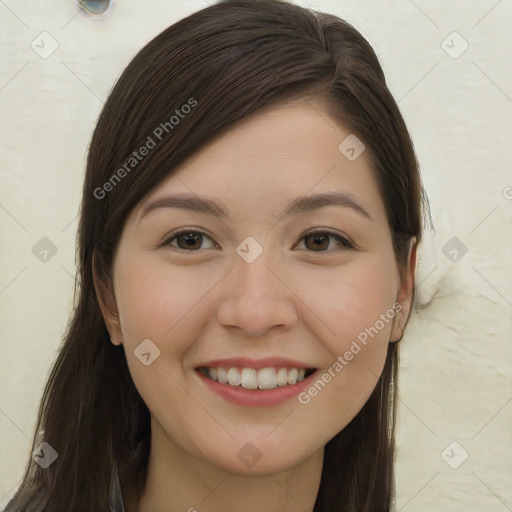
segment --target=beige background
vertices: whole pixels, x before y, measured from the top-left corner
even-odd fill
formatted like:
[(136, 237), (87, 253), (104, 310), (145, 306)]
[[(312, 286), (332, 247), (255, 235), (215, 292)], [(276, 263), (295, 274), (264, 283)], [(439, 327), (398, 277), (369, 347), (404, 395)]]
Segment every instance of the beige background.
[[(356, 26), (377, 50), (391, 90), (398, 102), (414, 139), (431, 205), (436, 232), (429, 235), (422, 246), (418, 273), (419, 305), (402, 343), (397, 464), (397, 511), (500, 512), (512, 510), (511, 421), (512, 243), (510, 229), (512, 217), (512, 54), (511, 50), (512, 0), (449, 1), (403, 0), (310, 0), (296, 3), (336, 14)], [(40, 396), (70, 313), (74, 282), (74, 241), (87, 145), (102, 104), (115, 80), (136, 52), (165, 27), (208, 4), (205, 0), (115, 1), (110, 11), (102, 18), (91, 18), (80, 11), (75, 2), (58, 0), (0, 0), (1, 47), (0, 90), (2, 164), (0, 168), (0, 227), (2, 234), (2, 256), (0, 270), (1, 345), (0, 444), (0, 509), (17, 489), (29, 452)], [(45, 236), (58, 250), (43, 263), (31, 250)]]

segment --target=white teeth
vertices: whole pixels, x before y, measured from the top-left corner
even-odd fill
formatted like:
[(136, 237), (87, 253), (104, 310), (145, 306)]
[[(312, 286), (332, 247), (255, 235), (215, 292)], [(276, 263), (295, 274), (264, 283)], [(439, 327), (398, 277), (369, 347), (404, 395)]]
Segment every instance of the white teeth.
[(287, 385), (287, 370), (284, 368), (280, 368), (277, 373), (277, 385), (281, 387)]
[(243, 388), (250, 389), (258, 389), (258, 374), (255, 369), (251, 368), (243, 368), (241, 374), (241, 384)]
[(290, 384), (291, 385), (296, 383), (297, 381), (298, 374), (298, 370), (294, 368), (295, 369), (291, 369), (288, 373), (288, 384)]
[(268, 367), (257, 370), (253, 368), (241, 368), (231, 367), (227, 370), (222, 367), (209, 367), (204, 369), (204, 373), (212, 379), (222, 384), (229, 384), (236, 387), (240, 386), (244, 388), (254, 390), (256, 389), (267, 390), (294, 384), (305, 379), (306, 368), (277, 368)]
[(240, 373), (237, 369), (232, 367), (228, 371), (227, 375), (228, 383), (233, 386), (239, 386), (241, 382), (241, 377)]
[(217, 378), (216, 380), (220, 383), (225, 384), (228, 382), (227, 378), (227, 374), (225, 369), (221, 367), (220, 367), (216, 369), (217, 374)]
[(258, 371), (258, 387), (261, 389), (273, 389), (277, 387), (277, 381), (276, 372), (274, 368), (263, 368)]

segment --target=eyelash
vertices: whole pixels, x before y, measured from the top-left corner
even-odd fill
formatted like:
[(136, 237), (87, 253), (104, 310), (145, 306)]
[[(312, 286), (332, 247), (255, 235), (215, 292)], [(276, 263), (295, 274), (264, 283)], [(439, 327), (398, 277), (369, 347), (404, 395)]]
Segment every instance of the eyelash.
[[(176, 247), (170, 245), (172, 241), (173, 241), (181, 236), (191, 234), (199, 234), (205, 236), (213, 241), (211, 237), (205, 233), (200, 231), (190, 229), (186, 229), (171, 234), (158, 246), (159, 248), (168, 247), (176, 251), (183, 253), (199, 252), (202, 250), (187, 250)], [(337, 240), (343, 247), (337, 250), (354, 250), (355, 247), (348, 239), (337, 233), (329, 230), (319, 230), (317, 231), (310, 232), (300, 238), (301, 241), (306, 238), (316, 235), (327, 235)], [(320, 251), (306, 251), (309, 252), (316, 253), (333, 252), (329, 250), (324, 250)]]

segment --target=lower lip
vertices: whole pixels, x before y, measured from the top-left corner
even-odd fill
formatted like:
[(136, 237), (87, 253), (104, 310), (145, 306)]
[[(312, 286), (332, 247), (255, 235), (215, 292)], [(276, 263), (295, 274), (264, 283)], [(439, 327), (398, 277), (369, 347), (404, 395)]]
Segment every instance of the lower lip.
[(318, 371), (316, 371), (300, 382), (294, 384), (267, 390), (256, 390), (246, 389), (240, 386), (235, 387), (228, 384), (222, 384), (214, 380), (207, 377), (199, 371), (196, 371), (210, 389), (218, 395), (232, 403), (242, 406), (255, 407), (261, 407), (274, 406), (282, 403), (296, 396), (309, 386), (311, 381)]

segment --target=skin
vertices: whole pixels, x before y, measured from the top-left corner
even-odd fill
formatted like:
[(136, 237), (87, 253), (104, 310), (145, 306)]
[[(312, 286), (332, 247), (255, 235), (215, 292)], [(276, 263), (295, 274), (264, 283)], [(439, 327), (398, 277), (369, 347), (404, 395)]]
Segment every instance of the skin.
[[(394, 256), (390, 230), (366, 149), (355, 161), (349, 161), (337, 148), (351, 132), (329, 116), (323, 103), (296, 101), (268, 110), (244, 122), (190, 158), (136, 206), (127, 220), (114, 260), (113, 296), (98, 295), (113, 344), (123, 344), (134, 383), (151, 412), (152, 444), (146, 488), (137, 509), (142, 512), (178, 511), (221, 512), (277, 512), (312, 511), (319, 486), (325, 444), (354, 418), (371, 394), (382, 371), (389, 341), (400, 339), (409, 314), (417, 249), (412, 243), (407, 267), (399, 273)], [(291, 357), (325, 372), (365, 328), (369, 328), (397, 302), (403, 309), (305, 406), (295, 397), (278, 406), (253, 408), (234, 405), (212, 392), (193, 369), (208, 360), (239, 356), (258, 358), (272, 356)], [(284, 219), (278, 213), (294, 197), (334, 191), (349, 193), (368, 211), (371, 220), (350, 207), (328, 206)], [(173, 208), (156, 208), (142, 216), (145, 205), (175, 193), (192, 193), (221, 201), (231, 215), (225, 219), (196, 211)], [(175, 238), (167, 247), (158, 244), (183, 227), (204, 233), (204, 239), (186, 253), (186, 243)], [(263, 253), (250, 265), (236, 253), (236, 247), (249, 235), (263, 247)], [(150, 339), (160, 350), (160, 356), (146, 367), (133, 353), (143, 339)], [(304, 237), (324, 228), (346, 237), (357, 248), (348, 249), (331, 237), (319, 243)], [(241, 463), (236, 453), (250, 441), (263, 456), (250, 469)]]

